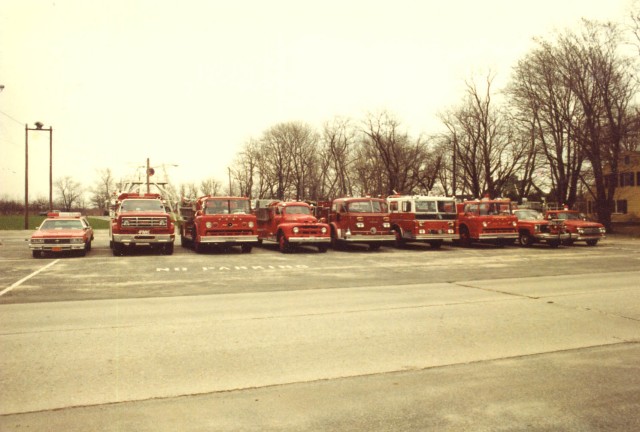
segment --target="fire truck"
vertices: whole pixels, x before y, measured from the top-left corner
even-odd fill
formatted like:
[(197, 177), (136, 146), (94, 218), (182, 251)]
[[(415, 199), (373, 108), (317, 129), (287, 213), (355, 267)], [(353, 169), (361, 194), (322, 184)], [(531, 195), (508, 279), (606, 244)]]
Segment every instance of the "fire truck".
[(389, 206), (391, 227), (395, 235), (395, 247), (403, 247), (408, 242), (425, 242), (430, 244), (432, 248), (438, 248), (442, 245), (444, 240), (453, 240), (458, 237), (455, 230), (456, 210), (455, 198), (417, 195), (393, 195), (386, 198)]
[(482, 198), (484, 199), (466, 201), (457, 204), (457, 219), (459, 238), (460, 243), (464, 246), (468, 246), (473, 242), (491, 242), (500, 246), (514, 242), (519, 236), (517, 228), (517, 218), (512, 213), (511, 203), (509, 199), (496, 199)]
[(175, 227), (171, 216), (167, 211), (159, 193), (121, 193), (115, 201), (114, 212), (110, 225), (110, 246), (114, 256), (123, 255), (127, 249), (140, 246), (148, 246), (167, 255), (172, 254), (175, 236)]
[(251, 212), (250, 201), (247, 197), (213, 196), (208, 195), (198, 198), (191, 206), (180, 206), (181, 223), (180, 230), (181, 245), (185, 247), (192, 246), (196, 253), (203, 253), (208, 246), (219, 246), (225, 248), (233, 246), (240, 246), (243, 253), (249, 253), (258, 241), (256, 217)]
[(319, 252), (325, 253), (331, 241), (329, 224), (319, 222), (312, 212), (312, 208), (307, 202), (287, 202), (272, 200), (257, 200), (254, 212), (257, 218), (258, 236), (259, 242), (272, 243), (277, 243), (281, 252), (285, 253), (291, 251), (296, 245), (311, 245), (317, 247)]
[(551, 248), (556, 248), (564, 241), (569, 240), (570, 236), (562, 219), (551, 219), (545, 220), (543, 214), (533, 209), (523, 208), (514, 210), (514, 214), (518, 220), (519, 243), (521, 246), (528, 247), (538, 242), (548, 244)]
[(318, 203), (318, 214), (328, 222), (330, 226), (332, 247), (339, 249), (348, 244), (367, 244), (371, 250), (379, 249), (384, 243), (391, 243), (395, 240), (395, 236), (391, 230), (390, 220), (387, 203), (384, 199), (365, 197), (353, 198), (337, 198), (331, 202)]

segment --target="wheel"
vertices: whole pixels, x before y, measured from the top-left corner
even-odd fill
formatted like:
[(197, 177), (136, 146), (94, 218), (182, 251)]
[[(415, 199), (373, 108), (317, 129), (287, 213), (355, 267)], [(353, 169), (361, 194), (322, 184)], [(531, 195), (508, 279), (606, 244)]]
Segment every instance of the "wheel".
[(469, 247), (471, 244), (471, 239), (469, 231), (467, 227), (463, 225), (460, 229), (460, 241), (461, 245), (465, 247)]
[(180, 237), (180, 243), (182, 247), (187, 247), (189, 242), (188, 241), (185, 236), (181, 234)]
[(241, 252), (244, 253), (250, 253), (252, 250), (252, 245), (247, 244), (243, 244), (242, 246), (241, 244)]
[(78, 255), (81, 257), (87, 256), (86, 255), (87, 251), (87, 247), (85, 243), (85, 248), (78, 251)]
[(318, 245), (317, 247), (319, 252), (322, 253), (326, 253), (328, 249), (328, 246), (323, 244), (324, 245)]
[(570, 246), (574, 244), (574, 240), (570, 239), (568, 240), (564, 240), (562, 243), (563, 245)]
[(331, 247), (335, 250), (341, 250), (344, 248), (343, 247), (342, 243), (338, 240), (336, 230), (332, 228), (331, 233)]
[(519, 235), (519, 244), (524, 247), (529, 247), (534, 243), (533, 238), (528, 232), (524, 231), (521, 231)]
[(434, 241), (429, 243), (432, 249), (440, 249), (443, 243), (442, 241)]
[(553, 241), (549, 241), (548, 243), (549, 247), (554, 248), (558, 248), (560, 244), (560, 241), (555, 240)]
[(41, 258), (42, 254), (42, 252), (38, 250), (33, 250), (32, 253), (32, 257), (35, 258)]
[(163, 248), (161, 249), (161, 253), (164, 255), (172, 255), (174, 250), (174, 244), (172, 243), (167, 243), (169, 244), (165, 244)]
[(588, 246), (596, 246), (598, 242), (598, 240), (596, 239), (591, 239), (593, 240), (587, 240), (586, 243)]
[(113, 246), (112, 250), (113, 256), (123, 256), (124, 254), (124, 247), (122, 243), (113, 242)]
[(204, 252), (205, 247), (204, 246), (202, 243), (195, 241), (193, 241), (193, 248), (195, 252), (199, 254)]
[(278, 237), (278, 241), (279, 249), (281, 253), (285, 253), (289, 252), (290, 248), (289, 243), (285, 236), (281, 233)]
[(92, 248), (92, 242), (90, 239), (87, 243), (85, 248), (88, 253)]
[(406, 245), (405, 239), (403, 238), (401, 230), (398, 228), (394, 228), (394, 233), (395, 237), (394, 244), (396, 248), (404, 248)]
[(379, 243), (371, 243), (373, 244), (369, 244), (369, 250), (374, 251), (379, 250), (381, 246), (381, 244)]

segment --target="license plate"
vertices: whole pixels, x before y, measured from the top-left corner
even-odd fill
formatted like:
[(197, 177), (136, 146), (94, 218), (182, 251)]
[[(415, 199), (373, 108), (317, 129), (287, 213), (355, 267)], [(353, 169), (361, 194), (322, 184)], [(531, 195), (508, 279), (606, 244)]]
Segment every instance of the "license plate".
[(58, 252), (62, 251), (62, 248), (58, 247), (53, 247), (51, 250), (54, 252)]

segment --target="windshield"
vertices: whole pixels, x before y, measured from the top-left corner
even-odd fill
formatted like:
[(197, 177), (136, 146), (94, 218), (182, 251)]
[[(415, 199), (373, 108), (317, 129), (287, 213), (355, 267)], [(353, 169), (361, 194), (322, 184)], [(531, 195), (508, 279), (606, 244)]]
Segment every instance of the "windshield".
[(454, 201), (450, 200), (419, 200), (415, 202), (415, 213), (451, 213), (455, 214), (456, 210)]
[(85, 227), (80, 220), (54, 220), (50, 219), (44, 221), (39, 229), (45, 230), (66, 229), (82, 229)]
[(534, 210), (518, 210), (514, 212), (518, 220), (536, 220), (543, 219), (543, 218), (542, 214)]
[(150, 211), (157, 212), (164, 212), (164, 206), (160, 200), (152, 199), (127, 199), (122, 202), (120, 209), (121, 212)]
[(207, 200), (205, 204), (205, 214), (248, 214), (250, 211), (249, 201), (245, 199), (232, 200)]
[(564, 220), (582, 220), (582, 219), (579, 214), (579, 213), (568, 212), (565, 212), (561, 213), (556, 213), (555, 216), (556, 218)]
[(309, 207), (305, 206), (298, 205), (294, 206), (287, 206), (283, 207), (284, 213), (289, 214), (296, 214), (309, 215), (310, 211)]
[(348, 211), (355, 213), (386, 213), (388, 212), (386, 203), (383, 201), (378, 201), (369, 200), (365, 201), (356, 201), (348, 203)]
[(473, 213), (477, 215), (483, 216), (496, 215), (507, 215), (511, 214), (511, 206), (509, 201), (505, 202), (486, 202), (472, 203), (466, 204), (465, 209), (465, 213)]

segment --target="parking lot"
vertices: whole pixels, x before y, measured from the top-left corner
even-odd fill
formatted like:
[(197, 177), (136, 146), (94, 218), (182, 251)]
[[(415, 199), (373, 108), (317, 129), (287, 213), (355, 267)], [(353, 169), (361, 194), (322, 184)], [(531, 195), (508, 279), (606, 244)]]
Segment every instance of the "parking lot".
[(4, 354), (1, 365), (0, 430), (17, 430), (55, 425), (54, 429), (77, 430), (631, 430), (640, 427), (640, 269), (640, 240), (612, 235), (594, 248), (581, 245), (552, 249), (542, 245), (528, 248), (479, 245), (466, 249), (448, 244), (436, 251), (425, 245), (369, 251), (363, 247), (320, 253), (312, 247), (282, 255), (275, 246), (255, 247), (249, 255), (236, 250), (198, 254), (178, 246), (170, 257), (141, 251), (122, 257), (112, 257), (106, 231), (99, 231), (87, 257), (59, 256), (32, 259), (22, 231), (0, 232), (0, 348)]

